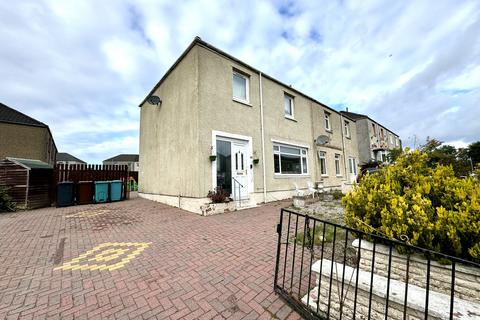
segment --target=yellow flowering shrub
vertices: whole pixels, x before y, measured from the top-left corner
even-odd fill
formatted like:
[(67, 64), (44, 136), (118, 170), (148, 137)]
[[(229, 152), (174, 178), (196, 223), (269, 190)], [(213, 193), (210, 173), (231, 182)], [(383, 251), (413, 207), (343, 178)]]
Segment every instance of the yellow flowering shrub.
[(378, 233), (393, 239), (405, 240), (410, 244), (475, 261), (480, 261), (480, 194), (479, 169), (476, 177), (460, 178), (455, 177), (452, 167), (439, 165), (434, 168), (428, 167), (428, 156), (424, 153), (416, 151), (411, 152), (407, 151), (398, 157), (394, 164), (381, 168), (378, 172), (366, 175), (354, 189), (343, 198), (343, 204), (345, 208), (345, 221), (348, 226), (371, 233)]

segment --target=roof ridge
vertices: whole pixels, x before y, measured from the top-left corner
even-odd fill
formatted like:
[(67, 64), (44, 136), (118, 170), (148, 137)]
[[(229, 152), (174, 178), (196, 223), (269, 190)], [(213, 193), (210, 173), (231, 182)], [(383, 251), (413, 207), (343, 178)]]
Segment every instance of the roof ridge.
[(31, 117), (26, 114), (11, 107), (4, 104), (5, 103), (0, 102), (0, 107), (2, 107), (8, 109), (9, 111), (26, 118), (30, 120), (32, 123), (23, 122), (19, 121), (15, 121), (3, 120), (0, 118), (0, 122), (5, 122), (16, 123), (20, 124), (31, 125), (47, 127), (47, 125), (46, 124)]

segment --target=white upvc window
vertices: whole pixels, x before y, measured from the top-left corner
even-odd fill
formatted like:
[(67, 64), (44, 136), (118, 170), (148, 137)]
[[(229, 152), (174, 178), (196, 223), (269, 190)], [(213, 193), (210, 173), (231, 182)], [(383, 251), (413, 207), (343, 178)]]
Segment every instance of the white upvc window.
[(398, 147), (399, 147), (399, 139), (400, 138), (396, 137), (395, 142), (395, 146)]
[(350, 138), (350, 125), (349, 121), (346, 121), (345, 119), (344, 124), (345, 132), (345, 136), (348, 138)]
[(320, 164), (320, 172), (322, 176), (326, 176), (328, 175), (327, 170), (326, 156), (326, 152), (320, 151), (318, 153)]
[(243, 74), (236, 71), (233, 71), (233, 99), (236, 100), (241, 101), (239, 102), (249, 103), (249, 77)]
[(325, 111), (324, 113), (325, 125), (325, 130), (330, 131), (331, 131), (330, 117), (330, 113), (329, 113)]
[(289, 145), (275, 143), (273, 144), (274, 164), (274, 173), (278, 175), (308, 175), (308, 170), (307, 150), (306, 148)]
[(284, 113), (286, 118), (294, 119), (294, 98), (291, 96), (285, 93), (284, 96)]
[(394, 143), (394, 139), (392, 134), (390, 132), (389, 136), (391, 145), (392, 144)]
[(356, 159), (354, 158), (349, 158), (349, 173), (353, 175), (356, 175), (357, 174)]
[(341, 155), (339, 154), (335, 154), (335, 164), (336, 176), (341, 176)]

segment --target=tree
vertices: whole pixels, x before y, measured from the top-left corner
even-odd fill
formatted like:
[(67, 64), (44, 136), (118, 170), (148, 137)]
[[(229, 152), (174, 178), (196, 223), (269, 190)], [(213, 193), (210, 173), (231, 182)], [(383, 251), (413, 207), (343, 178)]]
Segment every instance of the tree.
[[(421, 146), (420, 150), (428, 155), (428, 159), (427, 164), (432, 168), (436, 167), (437, 165), (450, 166), (452, 167), (457, 177), (468, 176), (471, 172), (471, 167), (469, 160), (468, 151), (464, 149), (457, 149), (453, 146), (449, 145), (444, 145), (443, 142), (434, 138), (427, 137), (427, 140), (425, 144)], [(480, 143), (479, 145), (479, 152), (480, 150)]]
[(396, 161), (396, 160), (402, 153), (403, 152), (401, 148), (395, 148), (391, 150), (390, 150), (387, 156), (389, 162), (392, 163)]
[(473, 165), (480, 163), (480, 141), (477, 141), (472, 143), (468, 146), (468, 150), (467, 152), (469, 158), (470, 156), (472, 163), (473, 161)]

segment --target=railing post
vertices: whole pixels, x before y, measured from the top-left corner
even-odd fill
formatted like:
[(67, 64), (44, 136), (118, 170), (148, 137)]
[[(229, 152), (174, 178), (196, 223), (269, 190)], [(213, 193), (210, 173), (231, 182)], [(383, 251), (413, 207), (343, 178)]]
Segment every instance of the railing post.
[(279, 269), (280, 254), (281, 246), (281, 238), (283, 222), (283, 210), (285, 209), (281, 209), (280, 214), (280, 219), (278, 224), (277, 225), (277, 231), (276, 229), (278, 236), (277, 244), (276, 261), (275, 269), (274, 282), (274, 290), (276, 293), (277, 289), (277, 285)]

